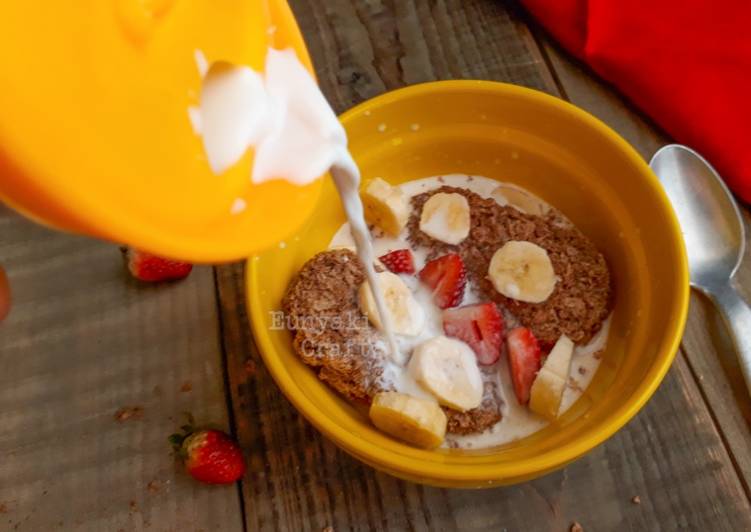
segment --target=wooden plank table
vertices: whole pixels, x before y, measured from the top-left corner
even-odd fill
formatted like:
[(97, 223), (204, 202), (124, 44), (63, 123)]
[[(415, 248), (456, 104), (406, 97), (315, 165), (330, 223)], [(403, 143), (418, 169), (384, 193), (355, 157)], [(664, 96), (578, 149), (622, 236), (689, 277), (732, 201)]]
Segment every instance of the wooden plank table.
[[(523, 485), (480, 491), (435, 489), (400, 481), (362, 465), (321, 437), (285, 400), (262, 365), (250, 333), (244, 301), (243, 266), (200, 267), (183, 283), (147, 287), (128, 279), (113, 245), (51, 232), (0, 208), (0, 260), (8, 271), (15, 297), (12, 314), (0, 330), (0, 530), (230, 530), (320, 531), (325, 530), (567, 530), (577, 521), (587, 530), (751, 530), (751, 408), (739, 369), (718, 316), (704, 299), (692, 296), (690, 317), (681, 350), (663, 384), (642, 412), (613, 438), (563, 470)], [(668, 138), (553, 45), (517, 6), (491, 0), (293, 0), (292, 5), (313, 56), (322, 88), (338, 112), (382, 92), (417, 82), (456, 78), (479, 78), (517, 83), (562, 97), (600, 117), (633, 144), (646, 159)], [(183, 411), (233, 430), (247, 453), (250, 471), (239, 486), (207, 487), (190, 480), (171, 456), (165, 437), (180, 424)], [(746, 297), (751, 299), (751, 256), (737, 278)]]

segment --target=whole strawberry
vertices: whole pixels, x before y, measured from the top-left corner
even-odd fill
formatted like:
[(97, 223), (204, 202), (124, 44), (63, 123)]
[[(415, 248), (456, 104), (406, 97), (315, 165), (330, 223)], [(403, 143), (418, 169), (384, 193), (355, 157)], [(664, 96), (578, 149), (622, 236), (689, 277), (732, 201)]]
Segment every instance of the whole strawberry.
[(178, 280), (187, 277), (192, 269), (192, 264), (184, 262), (164, 258), (142, 251), (129, 247), (123, 249), (128, 268), (131, 274), (137, 279), (148, 282), (153, 282), (173, 280)]
[(208, 484), (230, 484), (240, 479), (245, 472), (246, 468), (242, 452), (237, 443), (223, 431), (214, 429), (201, 429), (195, 430), (189, 426), (184, 426), (184, 434), (174, 434), (170, 437), (170, 441), (178, 453), (183, 459), (187, 470), (195, 479)]

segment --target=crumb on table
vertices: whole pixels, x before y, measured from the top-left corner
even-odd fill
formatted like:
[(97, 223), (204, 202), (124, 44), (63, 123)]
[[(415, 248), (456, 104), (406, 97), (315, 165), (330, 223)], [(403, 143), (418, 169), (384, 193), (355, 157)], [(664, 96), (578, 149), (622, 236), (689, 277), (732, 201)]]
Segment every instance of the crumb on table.
[(128, 407), (124, 407), (120, 409), (115, 413), (114, 417), (117, 422), (123, 422), (129, 419), (139, 419), (143, 417), (144, 410), (143, 407), (137, 406), (130, 406)]

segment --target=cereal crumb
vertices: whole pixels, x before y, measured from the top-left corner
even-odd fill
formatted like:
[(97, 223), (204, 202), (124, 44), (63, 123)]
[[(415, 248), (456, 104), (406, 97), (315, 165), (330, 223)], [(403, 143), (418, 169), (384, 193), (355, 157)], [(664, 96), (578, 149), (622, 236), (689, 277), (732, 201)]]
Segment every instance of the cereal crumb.
[(256, 371), (257, 371), (257, 367), (255, 363), (252, 359), (247, 359), (244, 364), (244, 368), (246, 375), (250, 377), (251, 376), (255, 375)]
[(322, 532), (334, 532), (334, 528), (331, 526), (327, 526), (322, 529)]
[(123, 422), (129, 419), (142, 419), (144, 411), (142, 407), (138, 406), (134, 406), (130, 407), (124, 407), (120, 409), (115, 413), (114, 417), (117, 422)]
[(641, 503), (640, 496), (636, 495), (633, 497), (632, 496), (631, 502), (636, 505), (642, 504)]
[(137, 504), (135, 500), (131, 500), (129, 504), (129, 508), (131, 512), (133, 512), (137, 511)]
[(581, 375), (586, 375), (587, 371), (586, 368), (582, 367), (579, 367), (578, 369), (578, 373)]
[(584, 529), (581, 524), (575, 521), (576, 522), (573, 522), (570, 528), (570, 532), (584, 532)]
[(161, 483), (157, 480), (151, 480), (147, 485), (147, 490), (151, 493), (156, 493), (160, 491), (161, 487)]
[(188, 381), (185, 381), (182, 385), (180, 389), (180, 392), (188, 392), (192, 391), (193, 387), (192, 388), (192, 383)]
[(583, 392), (583, 390), (580, 386), (578, 382), (572, 377), (570, 377), (569, 380), (568, 384), (569, 388), (570, 388), (576, 391), (580, 391)]
[(600, 360), (602, 357), (603, 352), (601, 351), (599, 351), (593, 354), (593, 358), (597, 360)]
[(8, 512), (9, 510), (6, 503), (0, 503), (0, 514), (3, 514)]

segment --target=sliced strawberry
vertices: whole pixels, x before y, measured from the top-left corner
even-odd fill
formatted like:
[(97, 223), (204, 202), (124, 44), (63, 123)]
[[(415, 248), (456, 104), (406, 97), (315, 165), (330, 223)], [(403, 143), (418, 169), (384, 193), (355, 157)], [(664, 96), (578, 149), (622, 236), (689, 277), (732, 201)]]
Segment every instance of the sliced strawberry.
[(188, 263), (164, 258), (131, 248), (126, 248), (125, 253), (128, 269), (134, 277), (142, 281), (152, 282), (183, 279), (188, 276), (192, 269), (192, 264)]
[(528, 404), (530, 397), (530, 391), (534, 380), (541, 367), (541, 350), (536, 338), (529, 329), (521, 327), (508, 332), (508, 348), (511, 373), (515, 393), (520, 404)]
[(458, 254), (451, 253), (428, 262), (418, 274), (421, 281), (433, 290), (433, 297), (436, 305), (443, 309), (456, 306), (461, 303), (466, 283), (466, 269), (462, 260)]
[(378, 258), (392, 273), (403, 273), (411, 274), (415, 273), (415, 268), (412, 254), (409, 249), (398, 249), (390, 252)]
[(468, 344), (474, 351), (480, 364), (488, 365), (496, 362), (500, 356), (502, 347), (504, 323), (503, 318), (496, 304), (490, 302), (479, 304), (470, 305), (444, 310), (442, 315), (444, 332), (448, 336), (457, 338)]

